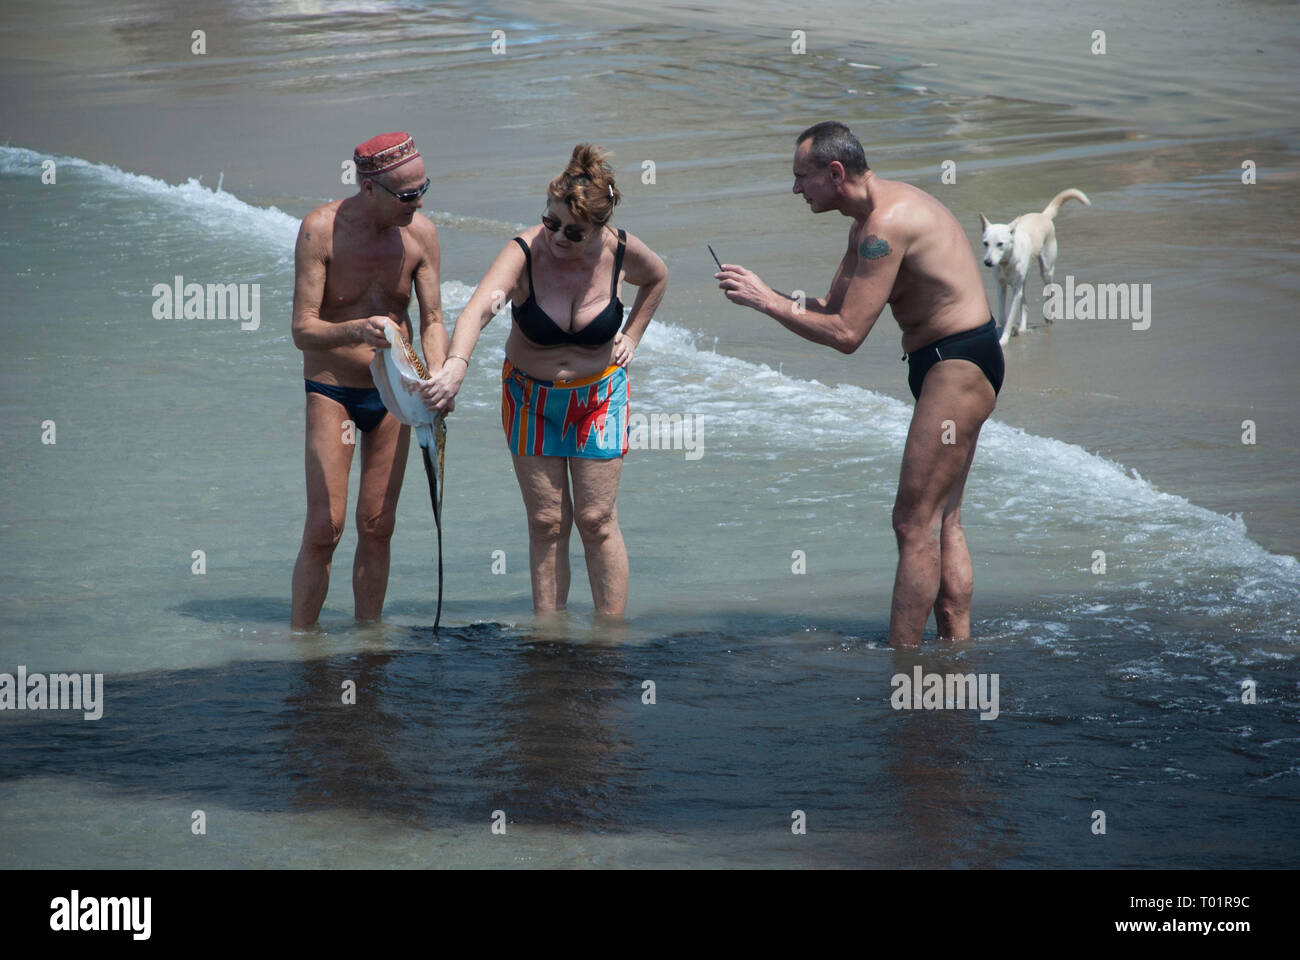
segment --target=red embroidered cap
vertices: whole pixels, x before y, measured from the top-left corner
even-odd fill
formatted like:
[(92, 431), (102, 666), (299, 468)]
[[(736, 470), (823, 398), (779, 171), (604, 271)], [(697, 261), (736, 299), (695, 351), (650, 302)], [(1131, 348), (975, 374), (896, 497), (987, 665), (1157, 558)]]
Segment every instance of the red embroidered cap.
[(381, 173), (396, 168), (420, 155), (410, 135), (403, 132), (394, 132), (376, 136), (356, 147), (353, 157), (357, 173), (367, 175)]

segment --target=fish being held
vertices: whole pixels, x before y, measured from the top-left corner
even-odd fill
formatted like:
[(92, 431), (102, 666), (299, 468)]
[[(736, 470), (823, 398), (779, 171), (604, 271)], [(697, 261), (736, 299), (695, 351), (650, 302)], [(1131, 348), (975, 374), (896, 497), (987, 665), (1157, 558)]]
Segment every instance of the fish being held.
[(438, 546), (438, 590), (434, 629), (438, 630), (442, 603), (443, 569), (441, 531), (442, 500), (446, 429), (442, 415), (428, 409), (418, 391), (421, 382), (431, 378), (428, 370), (395, 325), (388, 322), (384, 330), (392, 347), (376, 350), (370, 366), (373, 379), (386, 408), (400, 422), (414, 428), (422, 453), (436, 525)]

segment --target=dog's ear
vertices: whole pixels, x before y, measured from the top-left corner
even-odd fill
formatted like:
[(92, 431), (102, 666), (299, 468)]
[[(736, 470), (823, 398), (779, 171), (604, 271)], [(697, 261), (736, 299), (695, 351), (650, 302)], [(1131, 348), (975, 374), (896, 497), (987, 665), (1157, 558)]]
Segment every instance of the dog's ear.
[(985, 216), (982, 212), (979, 214), (981, 225), (982, 230), (986, 230), (990, 226), (990, 222)]

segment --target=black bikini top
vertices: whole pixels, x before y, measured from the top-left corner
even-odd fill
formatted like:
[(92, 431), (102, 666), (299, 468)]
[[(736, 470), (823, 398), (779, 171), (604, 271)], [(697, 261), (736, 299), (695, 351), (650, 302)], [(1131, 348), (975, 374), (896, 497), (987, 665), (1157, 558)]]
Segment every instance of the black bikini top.
[(600, 346), (613, 340), (623, 322), (623, 307), (618, 295), (618, 282), (625, 250), (626, 234), (621, 228), (618, 232), (618, 245), (615, 260), (610, 303), (589, 323), (576, 332), (563, 330), (541, 308), (535, 298), (535, 290), (531, 270), (531, 255), (528, 246), (520, 236), (513, 238), (524, 251), (528, 270), (529, 294), (524, 303), (512, 306), (514, 319), (527, 339), (541, 347), (553, 347), (565, 345)]

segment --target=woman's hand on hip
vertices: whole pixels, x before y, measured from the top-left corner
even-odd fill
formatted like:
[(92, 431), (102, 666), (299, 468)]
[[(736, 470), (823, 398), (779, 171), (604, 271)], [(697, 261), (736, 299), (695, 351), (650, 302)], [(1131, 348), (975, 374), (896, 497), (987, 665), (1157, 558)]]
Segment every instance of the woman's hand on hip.
[(614, 337), (614, 349), (612, 357), (613, 363), (621, 367), (625, 367), (631, 362), (638, 341), (620, 332)]

